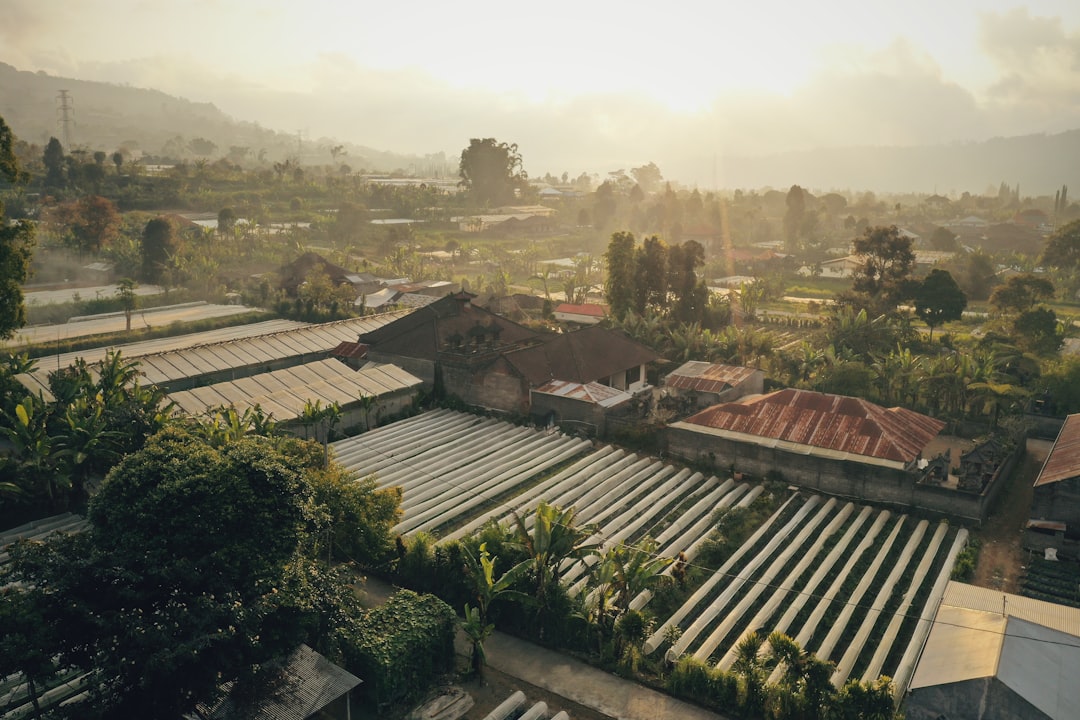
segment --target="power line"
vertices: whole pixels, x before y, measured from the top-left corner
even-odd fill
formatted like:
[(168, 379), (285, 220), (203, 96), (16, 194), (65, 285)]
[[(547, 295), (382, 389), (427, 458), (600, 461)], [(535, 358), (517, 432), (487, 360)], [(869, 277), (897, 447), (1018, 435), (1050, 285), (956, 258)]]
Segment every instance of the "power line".
[[(824, 595), (775, 583), (771, 583), (730, 572), (721, 573), (717, 570), (688, 561), (683, 564), (688, 568), (695, 568), (714, 576), (719, 574), (731, 581), (738, 580), (750, 585), (793, 594), (857, 609), (874, 610), (883, 613), (884, 607), (876, 608), (872, 605), (828, 598)], [(433, 474), (407, 461), (366, 444), (365, 449), (460, 492), (472, 495), (507, 510), (509, 515), (517, 515), (517, 509), (504, 501), (498, 501), (481, 492), (466, 488), (445, 478)], [(892, 612), (890, 616), (929, 622), (933, 625), (940, 625), (1049, 644), (1080, 648), (1080, 638), (1074, 643), (1038, 638), (981, 627), (972, 626), (937, 619), (936, 611), (932, 618), (917, 614)], [(612, 546), (644, 553), (651, 557), (677, 561), (656, 551), (649, 552), (617, 540)], [(496, 518), (493, 514), (488, 517), (501, 524), (506, 517)], [(603, 538), (603, 529), (597, 528), (595, 534)], [(565, 529), (581, 529), (561, 524)], [(945, 605), (943, 601), (938, 606)]]

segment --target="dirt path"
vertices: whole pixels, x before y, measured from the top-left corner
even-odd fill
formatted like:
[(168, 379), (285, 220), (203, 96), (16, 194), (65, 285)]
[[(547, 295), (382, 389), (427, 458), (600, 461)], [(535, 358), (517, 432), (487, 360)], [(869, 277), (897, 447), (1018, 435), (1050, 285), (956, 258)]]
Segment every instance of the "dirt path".
[(1022, 547), (1022, 534), (1030, 513), (1033, 484), (1052, 443), (1036, 440), (1028, 440), (1026, 455), (1014, 470), (984, 525), (973, 535), (981, 541), (981, 548), (972, 585), (1014, 593), (1018, 591), (1025, 559)]

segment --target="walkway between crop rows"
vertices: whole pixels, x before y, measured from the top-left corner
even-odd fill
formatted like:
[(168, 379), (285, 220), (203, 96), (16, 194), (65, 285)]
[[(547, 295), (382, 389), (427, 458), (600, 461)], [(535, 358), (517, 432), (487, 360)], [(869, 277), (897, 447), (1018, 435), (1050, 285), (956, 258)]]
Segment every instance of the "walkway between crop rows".
[[(484, 644), (489, 667), (619, 720), (725, 720), (721, 716), (585, 664), (573, 658), (497, 631)], [(380, 604), (393, 592), (393, 588), (381, 580), (368, 578), (363, 587), (369, 601)]]

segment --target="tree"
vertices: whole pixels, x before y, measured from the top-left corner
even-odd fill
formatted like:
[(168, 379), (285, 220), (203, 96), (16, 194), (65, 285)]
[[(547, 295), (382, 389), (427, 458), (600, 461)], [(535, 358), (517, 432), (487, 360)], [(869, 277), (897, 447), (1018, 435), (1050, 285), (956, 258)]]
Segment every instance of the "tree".
[(174, 260), (179, 250), (179, 243), (172, 224), (167, 218), (158, 217), (149, 221), (145, 227), (142, 236), (142, 273), (145, 280), (152, 282), (160, 282), (174, 265)]
[(673, 297), (672, 318), (680, 322), (687, 323), (701, 323), (708, 300), (708, 290), (703, 279), (698, 278), (696, 269), (704, 265), (705, 255), (704, 248), (698, 242), (691, 240), (678, 245), (671, 246), (668, 251), (668, 285)]
[(597, 545), (588, 540), (595, 532), (595, 526), (576, 526), (576, 509), (563, 510), (545, 502), (540, 502), (531, 518), (531, 525), (521, 516), (515, 513), (515, 541), (512, 545), (529, 557), (531, 575), (535, 585), (535, 599), (541, 612), (550, 608), (559, 584), (558, 568), (566, 559), (580, 559), (597, 551)]
[(522, 159), (516, 144), (499, 143), (493, 138), (478, 139), (474, 137), (461, 154), (459, 169), (461, 184), (470, 194), (476, 203), (482, 206), (496, 205), (511, 202), (515, 197), (517, 192), (527, 188), (527, 175), (523, 168)]
[(635, 255), (635, 313), (644, 314), (648, 306), (661, 309), (667, 307), (668, 297), (667, 257), (668, 249), (664, 241), (654, 235), (644, 239), (642, 247), (637, 249)]
[(54, 136), (50, 138), (43, 153), (43, 161), (46, 169), (45, 186), (49, 188), (60, 188), (67, 186), (67, 175), (65, 165), (65, 157), (63, 148), (60, 142)]
[(649, 162), (648, 164), (640, 167), (632, 168), (630, 172), (637, 184), (644, 193), (651, 193), (656, 191), (659, 187), (663, 179), (662, 173), (657, 165), (653, 162)]
[(112, 154), (111, 159), (114, 164), (116, 168), (117, 175), (119, 176), (124, 160), (124, 156), (122, 152), (118, 150)]
[(524, 603), (531, 602), (532, 598), (512, 588), (530, 571), (531, 564), (529, 560), (522, 561), (496, 579), (495, 568), (498, 558), (491, 556), (486, 547), (486, 543), (482, 543), (479, 548), (479, 557), (474, 557), (467, 549), (463, 554), (467, 572), (470, 577), (476, 605), (475, 609), (467, 602), (464, 608), (465, 621), (462, 625), (473, 646), (472, 663), (474, 672), (479, 676), (486, 661), (483, 644), (494, 630), (494, 625), (488, 622), (489, 611), (493, 602), (499, 599), (514, 599)]
[(44, 617), (56, 631), (57, 646), (48, 648), (61, 664), (95, 671), (99, 684), (92, 696), (93, 710), (103, 717), (177, 717), (200, 701), (213, 703), (223, 678), (252, 681), (262, 665), (306, 641), (325, 646), (331, 629), (347, 623), (349, 587), (302, 553), (313, 502), (304, 474), (320, 461), (320, 452), (307, 443), (284, 445), (273, 439), (249, 436), (218, 448), (181, 427), (171, 427), (152, 438), (143, 449), (124, 458), (108, 476), (89, 507), (90, 532), (60, 540), (17, 547), (13, 553), (15, 579), (41, 590)]
[(948, 229), (940, 226), (935, 228), (929, 239), (930, 244), (933, 249), (943, 251), (957, 251), (960, 247), (957, 235)]
[(1056, 314), (1052, 309), (1043, 306), (1023, 311), (1016, 319), (1013, 324), (1013, 333), (1017, 340), (1017, 344), (1026, 350), (1039, 354), (1050, 354), (1055, 352), (1061, 347), (1063, 340)]
[(1057, 229), (1049, 238), (1040, 260), (1042, 264), (1063, 269), (1075, 269), (1080, 268), (1080, 220), (1076, 220)]
[(217, 231), (220, 236), (228, 237), (233, 235), (235, 228), (237, 219), (235, 211), (230, 207), (225, 207), (219, 210), (217, 220)]
[(861, 261), (853, 276), (852, 291), (867, 298), (873, 310), (882, 311), (894, 308), (898, 302), (911, 296), (910, 278), (915, 264), (915, 256), (910, 238), (902, 235), (896, 226), (878, 226), (867, 229), (853, 241), (853, 250)]
[(1048, 279), (1029, 273), (1024, 273), (1010, 276), (1004, 285), (997, 286), (991, 294), (989, 300), (991, 307), (1000, 313), (1010, 315), (1019, 314), (1030, 310), (1038, 303), (1051, 299), (1055, 291), (1053, 283)]
[(139, 296), (135, 291), (138, 287), (138, 283), (134, 280), (130, 278), (122, 278), (118, 281), (116, 294), (120, 300), (125, 315), (126, 325), (126, 331), (130, 333), (132, 315), (135, 309), (137, 309)]
[(65, 207), (64, 216), (70, 230), (73, 243), (80, 256), (89, 253), (97, 253), (112, 243), (118, 235), (121, 224), (121, 217), (115, 205), (106, 198), (90, 194)]
[(607, 270), (604, 289), (613, 317), (620, 319), (634, 306), (636, 294), (636, 274), (635, 251), (636, 239), (632, 233), (624, 231), (612, 234), (604, 257)]
[[(23, 296), (22, 287), (30, 273), (30, 265), (34, 244), (34, 226), (24, 219), (12, 224), (7, 221), (2, 201), (0, 203), (0, 340), (12, 337), (17, 330), (26, 324), (26, 310)], [(5, 121), (0, 116), (0, 177), (12, 183), (20, 182), (25, 178), (14, 152), (14, 136)]]
[(796, 249), (799, 231), (802, 226), (805, 212), (805, 192), (799, 185), (793, 185), (789, 190), (785, 198), (786, 209), (783, 222), (785, 237), (788, 249)]
[(930, 327), (930, 337), (931, 343), (934, 328), (950, 321), (959, 320), (968, 303), (966, 297), (949, 272), (934, 268), (929, 275), (917, 285), (914, 295), (915, 313)]
[(188, 144), (189, 149), (195, 154), (201, 156), (208, 156), (214, 153), (218, 146), (210, 140), (201, 137), (192, 139)]

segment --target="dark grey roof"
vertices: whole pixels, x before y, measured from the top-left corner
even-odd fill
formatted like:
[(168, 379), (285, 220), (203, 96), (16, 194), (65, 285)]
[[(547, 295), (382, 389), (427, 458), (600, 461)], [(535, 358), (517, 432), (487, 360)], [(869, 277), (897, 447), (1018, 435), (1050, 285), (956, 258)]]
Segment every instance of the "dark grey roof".
[(225, 697), (211, 709), (200, 704), (200, 711), (211, 720), (235, 720), (240, 717), (246, 720), (305, 720), (361, 683), (360, 679), (330, 661), (303, 643), (289, 657), (281, 667), (280, 681), (270, 695), (262, 699), (252, 708), (241, 710), (237, 707), (231, 694), (233, 683), (229, 682), (221, 687), (226, 693)]

